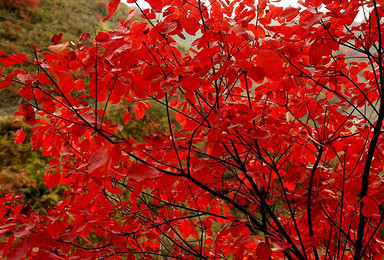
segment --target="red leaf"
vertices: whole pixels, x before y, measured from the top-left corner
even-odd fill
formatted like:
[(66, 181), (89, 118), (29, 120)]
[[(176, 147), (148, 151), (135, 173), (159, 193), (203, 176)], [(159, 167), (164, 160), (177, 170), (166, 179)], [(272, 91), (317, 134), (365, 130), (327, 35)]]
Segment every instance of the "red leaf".
[(200, 159), (196, 160), (196, 161), (192, 163), (191, 167), (192, 171), (196, 172), (204, 168), (207, 164), (206, 160)]
[(134, 163), (130, 168), (128, 176), (131, 179), (137, 182), (140, 182), (147, 179), (151, 179), (155, 178), (159, 175), (159, 171), (155, 168), (151, 166), (145, 164), (139, 163)]
[(26, 240), (22, 240), (22, 241), (9, 251), (6, 259), (9, 260), (17, 260), (24, 259), (24, 257), (28, 254), (31, 249), (31, 244)]
[(107, 163), (108, 159), (108, 150), (105, 148), (101, 149), (96, 151), (97, 152), (92, 153), (89, 159), (88, 160), (88, 169), (89, 173), (92, 173), (100, 168), (101, 168)]
[(187, 76), (182, 78), (181, 83), (182, 87), (186, 90), (192, 92), (195, 90), (200, 88), (201, 84), (201, 80), (199, 78), (191, 76)]
[(108, 16), (107, 16), (103, 18), (103, 22), (104, 22), (114, 15), (120, 3), (120, 0), (111, 0), (108, 5)]
[(233, 32), (235, 32), (236, 35), (240, 35), (246, 40), (251, 41), (255, 40), (255, 36), (253, 32), (249, 30), (247, 30), (242, 26), (238, 24), (232, 28)]
[(5, 67), (8, 66), (19, 64), (26, 62), (30, 61), (29, 60), (27, 56), (21, 53), (17, 53), (19, 54), (14, 54), (10, 55), (6, 58), (1, 58), (0, 61)]
[(301, 17), (300, 21), (300, 25), (304, 28), (306, 29), (310, 27), (314, 24), (318, 22), (324, 15), (323, 13), (310, 13), (306, 15), (302, 17)]
[(45, 183), (48, 189), (52, 188), (59, 184), (59, 183), (61, 179), (61, 174), (57, 172), (56, 172), (53, 174), (51, 174), (48, 170), (44, 175), (43, 179), (45, 180)]
[(75, 81), (74, 84), (74, 89), (77, 90), (83, 90), (84, 88), (84, 81), (80, 79), (79, 79)]
[(136, 16), (139, 10), (139, 8), (137, 8), (135, 9), (130, 11), (130, 13), (124, 23), (124, 26), (128, 27), (132, 22)]
[(113, 186), (111, 182), (106, 182), (105, 185), (105, 187), (110, 193), (115, 194), (121, 194), (122, 190)]
[(176, 22), (163, 22), (161, 23), (160, 23), (156, 26), (158, 29), (160, 33), (164, 34), (168, 34), (175, 30), (177, 27), (178, 26)]
[(137, 107), (134, 107), (134, 112), (137, 119), (141, 119), (143, 118), (145, 114), (145, 110), (147, 110), (149, 108), (147, 104), (142, 102), (137, 102)]
[[(63, 71), (58, 71), (60, 72), (56, 72), (57, 83), (60, 89), (64, 94), (68, 94), (71, 92), (75, 85), (74, 80), (71, 74), (67, 72)], [(89, 88), (91, 88), (90, 86), (89, 84)], [(90, 91), (91, 93), (91, 90)]]
[(98, 44), (103, 43), (104, 43), (108, 42), (110, 38), (108, 33), (103, 32), (99, 32), (96, 37), (97, 38), (95, 38)]
[(53, 114), (56, 110), (55, 104), (52, 99), (46, 96), (44, 96), (40, 99), (41, 107), (42, 109), (48, 113)]
[(59, 44), (63, 36), (63, 33), (58, 33), (60, 34), (54, 34), (51, 40), (52, 43), (56, 45), (57, 44)]
[(264, 70), (260, 67), (255, 66), (248, 70), (248, 74), (250, 78), (257, 82), (264, 80), (265, 76), (265, 74)]
[(255, 128), (249, 131), (250, 136), (255, 139), (261, 140), (269, 138), (271, 135), (268, 129), (260, 127), (255, 127)]
[(183, 29), (190, 35), (195, 35), (198, 30), (199, 30), (200, 26), (199, 22), (193, 17), (184, 17), (184, 19), (180, 19), (180, 22)]
[(27, 104), (22, 104), (24, 105), (19, 105), (19, 109), (17, 113), (15, 113), (15, 116), (23, 116), (22, 120), (26, 123), (32, 125), (33, 125), (36, 123), (35, 114), (34, 108)]
[(266, 76), (270, 78), (278, 77), (282, 74), (283, 70), (282, 62), (283, 62), (282, 58), (275, 52), (270, 50), (257, 50), (257, 55), (254, 61), (255, 61), (256, 65), (260, 67), (264, 70)]
[(76, 233), (72, 232), (67, 232), (63, 234), (59, 237), (64, 241), (67, 242), (71, 242), (77, 238), (79, 236)]
[(130, 29), (130, 33), (135, 37), (136, 37), (143, 33), (144, 29), (147, 27), (147, 23), (145, 23), (141, 21), (135, 21), (131, 24)]
[(271, 249), (265, 242), (260, 242), (257, 247), (256, 251), (256, 255), (258, 260), (266, 260), (270, 258), (272, 254), (272, 250)]
[(5, 224), (0, 226), (0, 236), (11, 230), (13, 230), (16, 224), (17, 223), (8, 223), (10, 224)]
[(125, 110), (124, 115), (124, 124), (128, 124), (128, 122), (129, 122), (131, 117), (129, 111), (127, 110)]
[[(5, 245), (2, 249), (2, 255), (0, 255), (0, 257), (4, 257), (7, 256), (8, 253), (13, 244), (15, 237), (14, 235), (11, 235), (8, 239), (7, 243)], [(1, 254), (1, 250), (0, 252)]]
[(28, 224), (24, 224), (20, 226), (14, 231), (14, 236), (18, 238), (24, 237), (25, 236), (31, 233), (31, 231), (30, 231), (33, 227), (32, 225)]
[(37, 79), (37, 76), (33, 74), (29, 74), (24, 72), (20, 73), (19, 72), (16, 76), (21, 82), (25, 83), (29, 82), (34, 81)]
[(1, 82), (0, 83), (0, 89), (3, 89), (11, 85), (12, 85), (12, 81), (5, 80)]
[(138, 106), (140, 107), (135, 107), (133, 108), (134, 110), (135, 115), (137, 119), (141, 119), (143, 118), (145, 113), (144, 109), (141, 108), (143, 107)]
[(147, 0), (146, 3), (147, 1), (156, 12), (161, 12), (162, 8), (164, 5), (163, 0)]
[(377, 203), (372, 199), (368, 197), (364, 197), (362, 201), (363, 201), (364, 204), (362, 208), (362, 214), (366, 217), (371, 217), (374, 215), (378, 215), (380, 214), (379, 210), (378, 203)]
[(279, 18), (282, 19), (287, 19), (285, 20), (290, 21), (299, 14), (300, 9), (298, 8), (291, 7), (287, 7), (280, 13)]
[(21, 128), (17, 130), (15, 134), (13, 139), (14, 139), (16, 144), (19, 144), (24, 142), (25, 138), (25, 136), (24, 127), (21, 127)]

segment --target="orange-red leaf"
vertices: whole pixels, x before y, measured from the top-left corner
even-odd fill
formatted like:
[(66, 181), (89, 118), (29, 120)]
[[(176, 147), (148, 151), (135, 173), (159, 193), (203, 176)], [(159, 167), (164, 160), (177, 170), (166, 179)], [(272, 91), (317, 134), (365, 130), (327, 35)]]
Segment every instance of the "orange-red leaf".
[(264, 70), (266, 77), (272, 78), (277, 77), (281, 75), (283, 71), (283, 64), (282, 66), (283, 61), (281, 57), (275, 52), (271, 50), (257, 50), (257, 55), (254, 61), (255, 61), (256, 65), (260, 67)]
[(300, 19), (300, 25), (304, 28), (306, 29), (310, 27), (316, 23), (322, 18), (324, 14), (322, 13), (310, 13), (304, 16)]
[(53, 53), (62, 56), (64, 56), (73, 51), (69, 42), (64, 42), (64, 43), (52, 45), (49, 46), (48, 49), (49, 50)]
[(13, 139), (14, 139), (16, 144), (19, 144), (24, 142), (25, 138), (25, 136), (24, 127), (21, 127), (21, 128), (17, 130), (15, 134)]
[(168, 34), (175, 30), (177, 27), (178, 26), (176, 22), (164, 22), (160, 23), (155, 27), (158, 28), (159, 32), (163, 34)]
[(183, 29), (190, 35), (195, 35), (198, 30), (199, 30), (200, 26), (199, 22), (193, 17), (184, 17), (180, 19), (180, 22)]
[(139, 163), (134, 163), (130, 168), (128, 176), (131, 180), (133, 180), (137, 182), (140, 182), (147, 179), (151, 179), (155, 178), (159, 175), (159, 171), (155, 168), (151, 166), (145, 164)]
[(143, 102), (137, 102), (137, 107), (134, 107), (134, 112), (137, 119), (142, 119), (144, 117), (145, 113), (145, 112), (149, 107), (150, 109), (150, 107), (149, 103)]
[(268, 129), (267, 129), (263, 127), (255, 127), (255, 128), (249, 131), (250, 136), (255, 139), (261, 140), (269, 138), (271, 135)]
[(108, 42), (110, 38), (108, 33), (104, 32), (99, 32), (96, 37), (97, 38), (95, 38), (98, 44), (103, 43), (104, 43)]
[(183, 77), (181, 81), (181, 84), (184, 89), (191, 92), (195, 91), (195, 90), (200, 88), (201, 84), (201, 80), (199, 78), (192, 76), (185, 76), (187, 77)]
[(14, 65), (26, 62), (30, 61), (29, 60), (27, 56), (21, 53), (17, 53), (19, 54), (15, 54), (9, 55), (9, 56), (5, 58), (1, 58), (0, 61), (5, 67), (8, 66)]
[(133, 20), (136, 16), (139, 10), (139, 8), (137, 8), (135, 9), (130, 11), (130, 13), (124, 23), (124, 26), (129, 26)]
[(129, 122), (131, 117), (129, 111), (127, 110), (125, 110), (124, 115), (124, 124), (128, 124), (128, 122)]
[(130, 32), (134, 38), (135, 37), (139, 36), (142, 32), (143, 34), (144, 29), (147, 27), (147, 23), (145, 23), (141, 21), (133, 21), (130, 27)]
[(41, 109), (46, 112), (51, 114), (55, 112), (56, 111), (56, 107), (54, 102), (51, 98), (46, 95), (43, 94), (40, 98), (39, 100), (41, 105)]
[(143, 109), (139, 106), (140, 107), (135, 107), (133, 108), (134, 110), (135, 115), (137, 119), (141, 119), (143, 118), (145, 113), (144, 109)]
[(108, 16), (107, 16), (103, 18), (103, 22), (104, 22), (114, 15), (120, 3), (120, 0), (111, 0), (108, 5)]
[(164, 6), (163, 0), (147, 0), (146, 3), (147, 1), (156, 12), (160, 12), (162, 10), (163, 4)]
[(48, 170), (44, 175), (43, 179), (45, 180), (45, 183), (48, 189), (52, 188), (59, 184), (59, 183), (61, 179), (61, 174), (57, 172), (56, 172), (53, 174), (51, 174)]
[(98, 150), (92, 154), (88, 160), (88, 169), (89, 173), (91, 173), (99, 169), (104, 167), (108, 160), (108, 152), (106, 148), (104, 148), (99, 150)]
[(3, 80), (5, 81), (0, 82), (0, 89), (3, 89), (11, 85), (12, 85), (12, 81), (7, 80)]
[(299, 8), (289, 7), (287, 7), (280, 13), (279, 18), (282, 19), (286, 19), (286, 21), (290, 21), (299, 14)]

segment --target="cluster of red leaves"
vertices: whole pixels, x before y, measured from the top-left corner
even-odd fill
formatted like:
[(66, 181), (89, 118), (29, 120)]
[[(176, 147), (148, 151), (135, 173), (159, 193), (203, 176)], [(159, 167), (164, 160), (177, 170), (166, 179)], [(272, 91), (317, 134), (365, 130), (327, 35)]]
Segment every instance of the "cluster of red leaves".
[[(12, 259), (28, 256), (39, 259), (93, 259), (97, 258), (126, 259), (162, 257), (175, 259), (214, 258), (255, 259), (315, 259), (326, 258), (339, 259), (342, 255), (352, 258), (380, 259), (384, 255), (383, 212), (383, 140), (382, 133), (384, 86), (382, 23), (383, 5), (374, 1), (302, 1), (302, 9), (277, 7), (266, 1), (215, 1), (150, 0), (151, 9), (139, 9), (146, 22), (133, 20), (139, 10), (135, 10), (113, 31), (99, 33), (93, 41), (84, 32), (76, 46), (60, 42), (60, 36), (55, 34), (47, 53), (36, 49), (36, 72), (14, 71), (0, 85), (7, 88), (13, 81), (24, 85), (18, 93), (28, 101), (17, 113), (25, 123), (33, 125), (32, 148), (53, 157), (44, 177), (47, 186), (65, 185), (70, 188), (57, 206), (48, 209), (46, 217), (31, 213), (29, 207), (19, 205), (10, 194), (1, 201), (0, 235), (4, 235), (4, 242), (0, 242), (0, 256)], [(151, 106), (149, 100), (162, 104), (169, 118), (169, 131), (144, 137), (144, 142), (123, 138), (119, 133), (124, 127), (109, 122), (105, 117), (107, 104), (118, 104), (124, 99), (135, 103), (134, 112), (138, 121)], [(186, 35), (195, 38), (188, 53), (180, 53), (175, 38), (186, 39)], [(27, 60), (21, 53), (0, 59), (4, 67)], [(360, 7), (365, 10), (367, 19), (359, 24), (352, 24)], [(105, 20), (113, 15), (120, 1), (111, 0), (108, 7), (109, 13)], [(21, 129), (15, 136), (16, 142), (23, 142), (24, 136)], [(181, 130), (170, 124), (172, 112)], [(131, 115), (126, 111), (123, 124), (129, 124)], [(349, 57), (339, 51), (350, 50)]]

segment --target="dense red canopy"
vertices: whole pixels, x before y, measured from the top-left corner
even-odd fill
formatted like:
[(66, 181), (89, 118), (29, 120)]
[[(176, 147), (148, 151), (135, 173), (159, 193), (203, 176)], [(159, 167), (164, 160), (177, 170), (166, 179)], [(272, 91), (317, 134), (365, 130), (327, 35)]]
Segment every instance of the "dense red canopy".
[[(63, 42), (55, 35), (54, 44), (43, 51), (36, 50), (36, 60), (29, 62), (24, 54), (2, 55), (0, 61), (5, 67), (28, 61), (36, 70), (15, 70), (0, 83), (0, 87), (12, 87), (10, 83), (23, 85), (19, 93), (26, 100), (17, 113), (25, 123), (33, 125), (32, 147), (53, 158), (43, 177), (47, 186), (65, 185), (69, 188), (59, 203), (48, 210), (46, 215), (39, 215), (10, 194), (0, 200), (0, 257), (42, 259), (166, 259), (342, 259), (381, 259), (384, 254), (383, 211), (384, 194), (383, 175), (383, 147), (382, 123), (384, 116), (383, 19), (384, 1), (300, 1), (300, 7), (278, 7), (268, 1), (215, 1), (150, 0), (151, 9), (136, 8), (114, 31), (99, 32), (94, 40), (83, 34), (76, 45)], [(140, 120), (155, 102), (161, 104), (168, 117), (168, 131), (155, 133), (136, 140), (124, 137), (120, 131), (133, 120)], [(114, 125), (105, 117), (107, 106), (127, 100), (134, 104), (133, 119), (128, 111), (121, 115), (124, 125)], [(111, 0), (107, 20), (115, 11), (120, 1)], [(24, 134), (22, 129), (16, 133), (15, 142), (23, 142)], [(355, 22), (359, 9), (366, 16), (362, 22)], [(180, 52), (178, 44), (188, 48), (189, 52)], [(136, 12), (144, 19), (134, 19)]]

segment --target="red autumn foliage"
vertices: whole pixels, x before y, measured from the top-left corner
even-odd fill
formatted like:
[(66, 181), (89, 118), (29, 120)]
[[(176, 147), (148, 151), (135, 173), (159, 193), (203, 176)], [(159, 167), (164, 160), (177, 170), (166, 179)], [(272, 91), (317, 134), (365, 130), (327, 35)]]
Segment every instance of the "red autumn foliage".
[[(300, 1), (301, 8), (277, 7), (270, 1), (208, 1), (150, 0), (151, 9), (137, 9), (113, 31), (99, 33), (94, 41), (79, 41), (76, 46), (61, 42), (56, 35), (52, 45), (43, 51), (36, 50), (35, 72), (17, 70), (7, 76), (1, 87), (8, 87), (11, 83), (24, 85), (19, 94), (28, 100), (17, 112), (24, 122), (33, 126), (31, 141), (34, 149), (42, 149), (43, 155), (53, 157), (44, 177), (47, 186), (66, 185), (68, 189), (59, 203), (48, 209), (46, 215), (39, 215), (17, 202), (18, 198), (9, 194), (0, 200), (0, 257), (10, 259), (99, 259), (339, 259), (381, 259), (384, 254), (383, 120), (384, 116), (383, 18), (384, 7), (382, 1)], [(161, 104), (168, 117), (169, 129), (137, 140), (122, 137), (120, 133), (125, 125), (142, 118), (151, 107), (150, 101)], [(133, 101), (136, 118), (132, 120), (127, 109), (121, 116), (124, 126), (113, 125), (105, 116), (109, 104), (124, 104), (123, 100)], [(0, 58), (4, 66), (28, 62), (21, 53)], [(187, 37), (195, 37), (188, 53), (181, 53), (176, 45)], [(108, 18), (113, 15), (120, 1), (110, 1)], [(359, 9), (364, 11), (366, 20), (354, 23)], [(140, 13), (147, 22), (133, 21), (135, 12)], [(15, 136), (16, 142), (22, 142), (24, 137), (21, 129)]]

